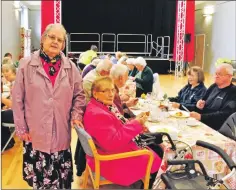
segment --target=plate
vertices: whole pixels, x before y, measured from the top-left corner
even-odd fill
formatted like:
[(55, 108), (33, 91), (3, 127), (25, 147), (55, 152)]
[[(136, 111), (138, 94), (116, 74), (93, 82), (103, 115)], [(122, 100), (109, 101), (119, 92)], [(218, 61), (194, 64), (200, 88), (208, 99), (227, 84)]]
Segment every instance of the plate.
[(157, 120), (152, 120), (149, 116), (148, 121), (154, 123), (155, 123), (159, 122), (158, 118)]
[(130, 109), (134, 110), (138, 110), (142, 109), (138, 106), (134, 106), (136, 107), (130, 107)]
[(196, 127), (200, 125), (200, 123), (198, 122), (194, 123), (196, 124), (190, 123), (192, 124), (187, 123), (188, 126), (192, 127)]
[(185, 111), (180, 110), (182, 111), (179, 110), (177, 111), (169, 111), (169, 113), (172, 117), (181, 118), (186, 118), (190, 117), (190, 113)]

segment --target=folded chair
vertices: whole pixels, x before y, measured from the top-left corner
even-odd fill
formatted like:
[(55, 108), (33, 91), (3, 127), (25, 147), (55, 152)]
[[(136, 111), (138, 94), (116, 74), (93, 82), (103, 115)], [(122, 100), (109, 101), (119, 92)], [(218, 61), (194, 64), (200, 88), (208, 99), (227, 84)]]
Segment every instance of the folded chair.
[(13, 131), (11, 135), (3, 148), (1, 153), (3, 153), (9, 143), (14, 136), (15, 132), (15, 125), (12, 123), (2, 123), (2, 127), (7, 127), (11, 129), (12, 127)]
[(98, 154), (97, 150), (92, 138), (84, 129), (77, 126), (75, 126), (75, 129), (77, 133), (82, 146), (84, 150), (87, 155), (93, 157), (95, 162), (95, 171), (93, 172), (87, 163), (84, 175), (83, 187), (81, 188), (85, 189), (87, 188), (88, 178), (90, 174), (94, 189), (99, 189), (99, 185), (104, 185), (113, 184), (113, 182), (107, 180), (101, 176), (100, 175), (100, 161), (106, 161), (119, 159), (131, 157), (135, 157), (144, 155), (148, 155), (149, 156), (149, 160), (148, 162), (145, 176), (143, 180), (144, 185), (144, 189), (148, 189), (151, 169), (154, 158), (152, 152), (146, 149), (134, 151), (123, 153), (108, 155), (102, 155)]

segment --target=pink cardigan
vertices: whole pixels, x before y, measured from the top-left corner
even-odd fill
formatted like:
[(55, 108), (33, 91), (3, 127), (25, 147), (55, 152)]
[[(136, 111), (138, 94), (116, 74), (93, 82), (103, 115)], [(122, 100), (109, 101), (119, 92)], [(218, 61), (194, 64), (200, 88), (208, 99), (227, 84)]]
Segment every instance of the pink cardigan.
[[(86, 131), (92, 136), (96, 145), (99, 154), (103, 155), (107, 155), (132, 151), (138, 150), (140, 149), (132, 140), (135, 136), (142, 132), (142, 126), (135, 120), (130, 121), (123, 125), (120, 120), (117, 119), (115, 115), (109, 111), (107, 107), (98, 102), (92, 98), (87, 107), (84, 117), (84, 123)], [(128, 186), (137, 181), (144, 178), (148, 160), (148, 156), (141, 156), (137, 157), (116, 160), (110, 161), (103, 161), (100, 166), (101, 170), (101, 175), (108, 180), (112, 181), (113, 183), (125, 186)], [(161, 160), (156, 153), (153, 152), (154, 156), (154, 160), (151, 172), (152, 173), (156, 172), (160, 168)], [(92, 157), (87, 156), (87, 162), (94, 172), (95, 169), (94, 160)]]

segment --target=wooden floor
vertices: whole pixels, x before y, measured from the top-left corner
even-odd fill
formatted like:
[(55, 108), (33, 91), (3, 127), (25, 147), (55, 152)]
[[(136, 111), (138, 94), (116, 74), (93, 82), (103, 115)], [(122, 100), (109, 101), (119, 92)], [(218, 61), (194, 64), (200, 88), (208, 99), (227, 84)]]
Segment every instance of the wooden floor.
[[(14, 147), (11, 149), (3, 153), (1, 158), (2, 164), (2, 168), (1, 172), (2, 178), (2, 189), (32, 189), (32, 188), (28, 186), (26, 182), (22, 180), (22, 144), (17, 137), (16, 139), (15, 137), (16, 142)], [(176, 78), (172, 75), (161, 75), (160, 77), (160, 81), (163, 91), (169, 95), (167, 96), (176, 96), (179, 90), (185, 85), (186, 85), (187, 81), (186, 77), (175, 79)], [(73, 185), (72, 186), (73, 189), (81, 189), (80, 185), (82, 181), (82, 179), (75, 176)], [(72, 134), (72, 138), (71, 147), (74, 153), (77, 139), (77, 136), (74, 130), (73, 130)], [(206, 87), (210, 87), (208, 86), (213, 83), (213, 77), (209, 75), (206, 75), (206, 79), (205, 83)], [(74, 174), (76, 173), (75, 168), (74, 166)]]

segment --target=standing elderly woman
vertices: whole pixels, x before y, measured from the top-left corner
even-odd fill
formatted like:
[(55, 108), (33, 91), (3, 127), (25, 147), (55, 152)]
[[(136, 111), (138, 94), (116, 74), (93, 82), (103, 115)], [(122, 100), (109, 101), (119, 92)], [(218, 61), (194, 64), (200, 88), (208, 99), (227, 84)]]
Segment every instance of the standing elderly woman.
[(139, 97), (144, 93), (152, 92), (153, 84), (153, 74), (152, 70), (148, 67), (146, 62), (144, 58), (143, 57), (139, 57), (135, 59), (135, 65), (138, 71), (139, 71), (136, 75), (135, 77), (131, 77), (136, 83), (136, 96)]
[(76, 124), (82, 126), (82, 119), (85, 106), (85, 96), (82, 87), (82, 79), (76, 66), (61, 52), (65, 46), (65, 42), (66, 32), (63, 26), (59, 24), (49, 24), (46, 28), (42, 36), (41, 43), (41, 49), (30, 56), (21, 60), (15, 83), (13, 90), (13, 111), (17, 134), (23, 141), (24, 146), (23, 155), (23, 176), (30, 186), (37, 189), (56, 189), (61, 188), (70, 189), (73, 178), (72, 157), (70, 148), (71, 138), (71, 125)]

